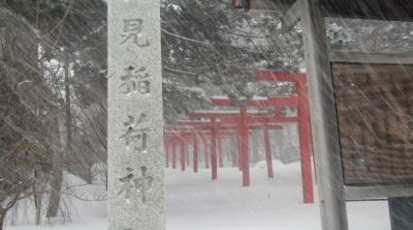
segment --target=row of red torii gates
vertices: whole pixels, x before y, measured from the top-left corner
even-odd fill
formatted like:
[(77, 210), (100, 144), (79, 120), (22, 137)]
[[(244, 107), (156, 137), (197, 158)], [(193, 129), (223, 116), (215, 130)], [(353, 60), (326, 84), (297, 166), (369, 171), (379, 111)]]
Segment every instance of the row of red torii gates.
[[(176, 121), (174, 125), (165, 128), (166, 167), (169, 167), (169, 163), (172, 162), (172, 167), (176, 169), (176, 145), (181, 144), (181, 168), (185, 171), (186, 158), (185, 143), (193, 144), (193, 168), (194, 172), (198, 172), (199, 142), (202, 141), (204, 146), (204, 159), (209, 158), (207, 144), (211, 142), (211, 165), (212, 179), (217, 180), (218, 160), (221, 168), (223, 166), (222, 151), (222, 140), (237, 136), (239, 166), (242, 171), (242, 183), (244, 187), (250, 186), (249, 160), (248, 151), (248, 135), (251, 130), (264, 130), (264, 138), (265, 152), (268, 175), (270, 178), (274, 177), (269, 130), (282, 130), (281, 123), (298, 123), (300, 156), (303, 194), (304, 203), (314, 203), (314, 198), (312, 176), (311, 158), (312, 154), (311, 137), (309, 114), (309, 102), (306, 88), (307, 80), (305, 73), (292, 73), (278, 72), (266, 70), (257, 70), (255, 74), (258, 81), (271, 82), (278, 83), (283, 82), (294, 83), (297, 94), (283, 97), (269, 97), (249, 100), (243, 104), (239, 111), (218, 111), (214, 110), (196, 111), (190, 114), (191, 119)], [(231, 106), (231, 100), (227, 98), (215, 97), (211, 102), (216, 106)], [(264, 108), (274, 108), (274, 114), (269, 115), (268, 113), (257, 111), (248, 111), (247, 107)], [(282, 113), (282, 108), (293, 107), (297, 108), (297, 112), (296, 116), (287, 116)], [(206, 167), (209, 167), (208, 160), (205, 160)]]

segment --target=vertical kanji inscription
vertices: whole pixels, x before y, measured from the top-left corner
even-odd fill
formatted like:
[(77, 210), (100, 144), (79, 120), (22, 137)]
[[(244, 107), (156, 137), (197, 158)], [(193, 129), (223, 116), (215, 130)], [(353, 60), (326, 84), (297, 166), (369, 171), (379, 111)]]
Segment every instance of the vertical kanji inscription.
[(165, 230), (164, 214), (163, 161), (163, 125), (162, 92), (161, 42), (160, 19), (160, 1), (140, 0), (121, 0), (117, 1), (108, 1), (108, 75), (111, 76), (108, 81), (108, 158), (109, 230)]

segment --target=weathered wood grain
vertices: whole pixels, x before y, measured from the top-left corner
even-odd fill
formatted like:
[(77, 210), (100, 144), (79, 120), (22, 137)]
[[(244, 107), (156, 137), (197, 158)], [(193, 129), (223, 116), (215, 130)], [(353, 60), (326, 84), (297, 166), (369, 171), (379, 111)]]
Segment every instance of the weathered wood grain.
[(343, 64), (335, 63), (333, 67), (334, 88), (340, 137), (341, 154), (344, 172), (345, 184), (367, 184), (409, 183), (413, 182), (413, 93), (413, 66), (366, 64)]

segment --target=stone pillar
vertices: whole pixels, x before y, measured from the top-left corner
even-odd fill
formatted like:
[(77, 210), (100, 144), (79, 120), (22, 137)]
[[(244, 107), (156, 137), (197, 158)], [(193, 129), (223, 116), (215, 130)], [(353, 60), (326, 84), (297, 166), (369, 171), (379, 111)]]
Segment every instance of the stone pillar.
[(161, 51), (160, 16), (160, 2), (148, 0), (120, 0), (118, 1), (108, 1), (108, 62), (109, 67), (108, 80), (108, 131), (109, 205), (109, 230), (165, 230), (164, 209), (164, 186), (163, 129)]

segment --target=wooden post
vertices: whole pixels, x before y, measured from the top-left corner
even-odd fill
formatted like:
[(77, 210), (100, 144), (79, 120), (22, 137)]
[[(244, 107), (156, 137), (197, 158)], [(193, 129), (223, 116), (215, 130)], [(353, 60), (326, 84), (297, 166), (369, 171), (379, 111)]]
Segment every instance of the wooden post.
[(271, 146), (269, 134), (269, 131), (266, 125), (264, 125), (264, 137), (265, 153), (267, 165), (267, 169), (268, 175), (269, 178), (273, 178), (274, 176), (272, 160)]
[(245, 187), (249, 187), (250, 185), (249, 164), (249, 158), (248, 154), (249, 148), (248, 137), (249, 133), (248, 130), (247, 115), (248, 117), (247, 111), (247, 107), (243, 106), (240, 111), (241, 115), (241, 123), (240, 121), (241, 129), (241, 153), (242, 173), (242, 178), (243, 186)]
[(312, 125), (314, 150), (317, 154), (315, 155), (317, 166), (318, 185), (322, 225), (323, 230), (348, 230), (348, 224), (343, 181), (343, 175), (340, 156), (339, 139), (335, 106), (334, 94), (325, 26), (325, 21), (320, 8), (320, 3), (315, 0), (298, 0), (301, 5), (301, 21), (304, 32), (305, 57), (308, 76), (308, 85), (311, 107), (311, 119)]

